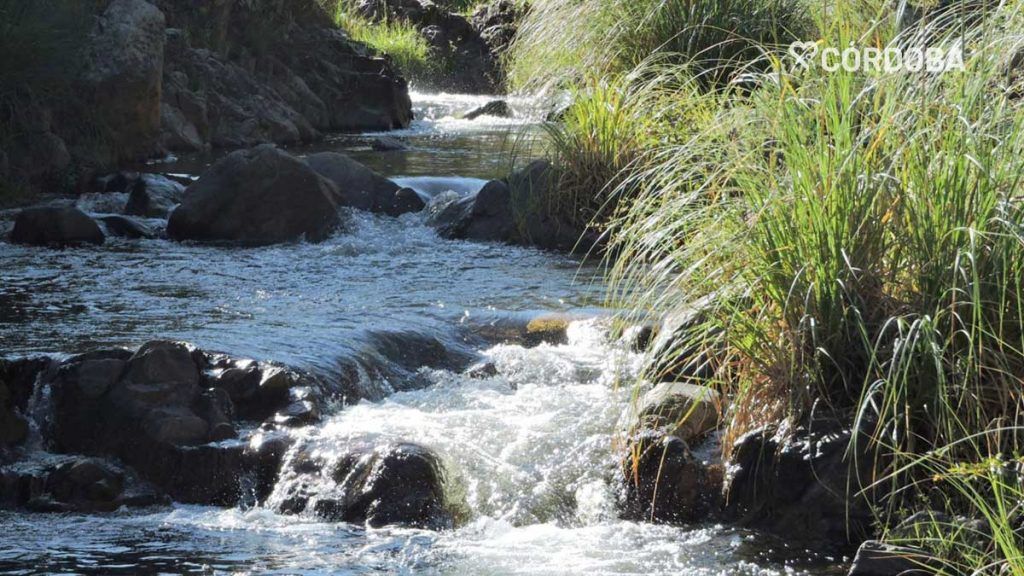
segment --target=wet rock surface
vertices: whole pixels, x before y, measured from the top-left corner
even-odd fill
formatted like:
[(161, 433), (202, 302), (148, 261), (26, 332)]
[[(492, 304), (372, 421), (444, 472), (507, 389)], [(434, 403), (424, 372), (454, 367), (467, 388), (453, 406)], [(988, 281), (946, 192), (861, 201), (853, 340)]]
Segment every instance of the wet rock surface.
[(337, 188), (339, 205), (372, 212), (386, 212), (400, 189), (398, 185), (367, 167), (343, 154), (334, 152), (322, 152), (305, 157), (305, 161), (316, 173), (330, 181)]
[(508, 179), (491, 181), (476, 194), (464, 197), (439, 196), (428, 206), (429, 222), (445, 238), (509, 243), (567, 252), (587, 252), (600, 240), (592, 234), (567, 223), (544, 208), (558, 177), (556, 169), (547, 160), (537, 160), (511, 175)]
[(869, 485), (871, 456), (863, 447), (864, 439), (858, 441), (859, 453), (850, 452), (851, 431), (832, 420), (820, 419), (785, 436), (769, 428), (751, 432), (740, 438), (733, 447), (732, 458), (727, 465), (726, 492), (728, 504), (726, 515), (742, 524), (821, 549), (848, 551), (872, 535), (871, 492), (861, 493), (862, 488)]
[(336, 186), (311, 169), (308, 165), (271, 145), (263, 145), (252, 149), (234, 152), (216, 163), (197, 181), (188, 188), (181, 205), (171, 214), (168, 224), (168, 235), (175, 240), (229, 241), (250, 244), (269, 244), (299, 240), (321, 241), (340, 226)]
[[(279, 505), (279, 512), (295, 514), (306, 513), (327, 521), (345, 522), (378, 527), (392, 525), (432, 529), (453, 528), (459, 520), (458, 504), (451, 501), (446, 488), (447, 480), (444, 465), (435, 453), (420, 445), (408, 443), (387, 443), (377, 446), (367, 442), (357, 442), (332, 462), (324, 462), (309, 454), (300, 454), (294, 457), (292, 463), (300, 477), (289, 486), (289, 492)], [(322, 487), (325, 477), (330, 488)]]
[(623, 464), (623, 475), (625, 488), (623, 513), (625, 517), (641, 521), (665, 522), (677, 524), (705, 519), (716, 506), (716, 487), (715, 478), (709, 471), (707, 466), (692, 454), (688, 445), (682, 439), (653, 431), (642, 431), (631, 439), (629, 452)]

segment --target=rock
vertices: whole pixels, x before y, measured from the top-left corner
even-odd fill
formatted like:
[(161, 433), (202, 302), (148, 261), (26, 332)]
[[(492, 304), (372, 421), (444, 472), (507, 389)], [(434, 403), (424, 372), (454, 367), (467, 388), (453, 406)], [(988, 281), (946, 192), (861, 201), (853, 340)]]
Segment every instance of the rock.
[(150, 228), (144, 224), (132, 218), (118, 215), (111, 215), (107, 216), (102, 216), (98, 219), (105, 227), (108, 235), (128, 238), (133, 239), (149, 239), (156, 238), (157, 234)]
[(150, 218), (167, 218), (172, 209), (183, 201), (185, 186), (164, 176), (153, 174), (143, 174), (131, 184), (129, 200), (125, 208), (125, 214)]
[[(219, 147), (245, 147), (267, 142), (288, 143), (317, 139), (324, 131), (384, 130), (407, 127), (413, 114), (407, 84), (388, 62), (335, 27), (329, 14), (314, 0), (300, 0), (268, 8), (261, 3), (210, 4), (200, 7), (177, 0), (156, 0), (168, 16), (166, 63), (163, 77), (164, 103), (162, 110), (164, 144), (174, 150), (198, 150), (211, 145)], [(266, 34), (272, 34), (275, 42), (265, 43)], [(193, 46), (190, 39), (204, 44)]]
[(316, 172), (334, 184), (339, 192), (340, 204), (361, 210), (398, 215), (404, 207), (407, 211), (415, 200), (409, 198), (406, 192), (399, 195), (401, 189), (398, 185), (358, 162), (343, 154), (332, 152), (323, 152), (306, 157), (306, 163)]
[(165, 18), (160, 10), (145, 0), (113, 0), (96, 21), (89, 39), (85, 69), (83, 75), (83, 97), (89, 99), (98, 122), (105, 127), (105, 137), (122, 158), (139, 158), (151, 155), (155, 150), (161, 126), (161, 100), (164, 57)]
[(376, 21), (405, 21), (415, 26), (431, 48), (435, 57), (450, 64), (449, 71), (444, 78), (427, 78), (432, 87), (466, 93), (494, 93), (499, 88), (501, 79), (496, 56), (481, 35), (465, 17), (449, 12), (430, 0), (360, 0), (356, 5), (356, 11), (365, 18)]
[(52, 245), (63, 246), (85, 244), (103, 244), (105, 240), (103, 232), (95, 221), (79, 209), (69, 206), (52, 205), (24, 209), (17, 216), (11, 238), (12, 243), (42, 246)]
[(400, 216), (407, 213), (413, 213), (422, 211), (426, 207), (426, 203), (415, 190), (408, 188), (401, 188), (390, 198), (383, 201), (381, 206), (383, 213), (393, 217)]
[(494, 54), (500, 56), (510, 47), (515, 37), (520, 22), (527, 12), (526, 7), (513, 0), (495, 0), (477, 7), (470, 20), (473, 26), (491, 49)]
[[(203, 376), (205, 386), (213, 390), (222, 391), (226, 397), (219, 405), (230, 404), (231, 417), (244, 421), (261, 422), (267, 420), (276, 421), (282, 414), (289, 425), (308, 424), (322, 413), (321, 405), (323, 401), (325, 386), (320, 380), (311, 374), (277, 364), (236, 358), (219, 354), (209, 356), (208, 365)], [(295, 403), (302, 403), (304, 411), (299, 410)]]
[(496, 100), (483, 105), (468, 112), (462, 118), (466, 120), (474, 120), (482, 116), (488, 116), (502, 118), (511, 118), (514, 114), (505, 100)]
[(408, 150), (409, 148), (404, 142), (392, 137), (383, 136), (374, 138), (370, 141), (370, 145), (373, 150), (381, 152), (400, 151)]
[(873, 498), (887, 489), (884, 485), (859, 495), (862, 486), (868, 486), (873, 458), (865, 446), (866, 442), (862, 434), (854, 451), (850, 452), (851, 431), (833, 420), (822, 418), (782, 436), (770, 427), (750, 432), (735, 442), (727, 469), (726, 488), (728, 503), (725, 513), (745, 525), (772, 533), (796, 543), (825, 550), (844, 552), (872, 535), (874, 516), (871, 509)]
[(624, 513), (627, 518), (644, 521), (680, 523), (704, 519), (712, 506), (712, 499), (715, 492), (706, 467), (693, 456), (685, 442), (675, 436), (664, 436), (659, 433), (645, 432), (632, 440), (629, 455), (623, 464), (623, 476), (625, 480), (625, 500)]
[(723, 411), (721, 398), (718, 392), (705, 386), (683, 383), (661, 383), (645, 395), (641, 402), (640, 419), (642, 428), (664, 430), (666, 434), (680, 438), (690, 446), (717, 428)]
[(504, 181), (491, 181), (475, 195), (448, 200), (441, 198), (432, 210), (428, 223), (436, 228), (442, 237), (450, 239), (466, 239), (482, 241), (516, 242), (519, 237), (511, 202), (511, 192)]
[(593, 315), (583, 313), (579, 314), (524, 311), (513, 313), (504, 313), (474, 317), (463, 323), (467, 336), (476, 339), (482, 339), (484, 345), (507, 344), (531, 348), (544, 344), (556, 346), (569, 343), (568, 330), (572, 323), (581, 320), (594, 319)]
[[(312, 493), (307, 485), (300, 483), (293, 486), (294, 491), (278, 510), (287, 513), (298, 513), (310, 508), (315, 515), (324, 520), (360, 524), (376, 527), (391, 525), (430, 529), (452, 528), (461, 520), (459, 507), (446, 492), (447, 479), (444, 467), (439, 457), (429, 449), (415, 444), (399, 443), (375, 447), (365, 444), (352, 447), (329, 468), (329, 476), (336, 485), (327, 492)], [(298, 458), (293, 464), (308, 475), (316, 474), (321, 465)]]
[(264, 145), (251, 149), (234, 152), (216, 163), (196, 182), (188, 188), (182, 203), (170, 216), (167, 232), (175, 240), (212, 240), (242, 242), (248, 244), (270, 244), (297, 240), (320, 241), (329, 236), (341, 223), (338, 211), (338, 194), (334, 185), (320, 176), (304, 163), (271, 145)]
[(14, 180), (18, 182), (45, 187), (58, 185), (70, 168), (72, 157), (63, 139), (53, 133), (47, 131), (22, 133), (14, 138), (8, 152), (8, 170)]
[(866, 541), (859, 548), (848, 576), (925, 576), (937, 573), (941, 570), (941, 565), (933, 558), (923, 551), (912, 548), (888, 545), (875, 541)]

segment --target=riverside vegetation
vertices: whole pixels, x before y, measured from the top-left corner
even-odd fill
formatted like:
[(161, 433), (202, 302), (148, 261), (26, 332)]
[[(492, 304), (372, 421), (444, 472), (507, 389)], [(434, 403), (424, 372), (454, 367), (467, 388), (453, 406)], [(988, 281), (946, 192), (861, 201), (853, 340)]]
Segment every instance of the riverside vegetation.
[[(19, 202), (34, 191), (130, 188), (139, 215), (160, 220), (172, 239), (248, 244), (324, 240), (351, 223), (331, 209), (341, 206), (393, 216), (427, 211), (426, 221), (445, 237), (587, 252), (605, 262), (612, 304), (621, 314), (625, 340), (644, 353), (644, 369), (635, 377), (636, 424), (623, 438), (622, 515), (644, 521), (687, 524), (711, 519), (781, 536), (792, 548), (821, 550), (831, 559), (857, 554), (850, 574), (1024, 574), (1024, 218), (1019, 189), (1024, 174), (1024, 3), (984, 0), (943, 1), (926, 5), (899, 0), (501, 0), (484, 6), (422, 0), (216, 2), (202, 8), (175, 0), (95, 2), (0, 0), (0, 180), (5, 196)], [(465, 507), (443, 490), (444, 472), (436, 454), (418, 445), (349, 447), (352, 454), (321, 462), (312, 447), (293, 447), (283, 429), (319, 421), (337, 397), (379, 400), (383, 395), (345, 379), (357, 371), (388, 371), (378, 366), (345, 365), (346, 378), (326, 381), (323, 376), (170, 342), (152, 341), (132, 353), (118, 348), (62, 359), (0, 363), (0, 442), (28, 435), (24, 419), (35, 381), (62, 391), (54, 398), (56, 442), (63, 450), (116, 457), (139, 472), (158, 489), (139, 494), (122, 488), (130, 473), (90, 460), (53, 470), (44, 495), (36, 494), (30, 478), (0, 477), (33, 497), (14, 503), (47, 510), (102, 510), (164, 501), (237, 505), (241, 477), (254, 471), (256, 499), (273, 501), (275, 511), (301, 515), (309, 504), (319, 518), (447, 529), (464, 521)], [(316, 141), (325, 131), (405, 128), (412, 121), (406, 76), (432, 87), (489, 94), (503, 89), (556, 96), (537, 151), (544, 155), (472, 195), (425, 199), (339, 154), (320, 153), (301, 160), (270, 145)], [(792, 42), (814, 40), (821, 46), (940, 48), (964, 50), (964, 71), (900, 73), (796, 66), (787, 51)], [(103, 225), (69, 206), (27, 209), (18, 217), (11, 240), (25, 244), (102, 243), (114, 222), (141, 237), (160, 232), (105, 219)], [(122, 163), (169, 153), (245, 147), (218, 161), (189, 191), (172, 178), (97, 176)], [(425, 362), (401, 352), (381, 365), (401, 365), (403, 378), (425, 364), (473, 374), (487, 371), (435, 339), (375, 335), (393, 344), (389, 349), (422, 351)], [(355, 463), (391, 471), (364, 488), (375, 500), (317, 497), (321, 469), (346, 479)], [(210, 444), (247, 434), (252, 422), (275, 432), (248, 447)], [(565, 322), (556, 318), (529, 322), (564, 338)], [(88, 419), (83, 410), (111, 414), (112, 427)], [(93, 483), (118, 486), (97, 501)], [(139, 58), (104, 58), (112, 46)], [(139, 430), (138, 440), (126, 440), (118, 427)], [(82, 28), (96, 16), (108, 26)], [(294, 477), (275, 483), (290, 465)]]
[[(929, 6), (885, 1), (808, 3), (779, 0), (540, 2), (521, 27), (508, 74), (514, 86), (567, 89), (574, 98), (561, 123), (550, 126), (550, 153), (561, 175), (549, 205), (589, 220), (609, 237), (608, 268), (619, 303), (643, 318), (666, 313), (689, 318), (650, 360), (646, 380), (685, 376), (729, 398), (722, 446), (725, 462), (741, 460), (754, 437), (769, 471), (758, 498), (769, 502), (786, 481), (786, 445), (814, 438), (813, 429), (836, 424), (845, 431), (840, 492), (851, 542), (873, 534), (889, 545), (867, 544), (854, 571), (860, 573), (1022, 574), (1022, 381), (1024, 366), (1021, 286), (1024, 240), (1021, 230), (1022, 123), (1019, 26), (1024, 13), (1021, 2), (943, 2)], [(826, 46), (961, 47), (966, 69), (939, 74), (794, 67), (786, 54), (790, 42), (800, 39)], [(778, 521), (753, 518), (754, 523), (784, 529)], [(726, 492), (746, 487), (727, 477)]]

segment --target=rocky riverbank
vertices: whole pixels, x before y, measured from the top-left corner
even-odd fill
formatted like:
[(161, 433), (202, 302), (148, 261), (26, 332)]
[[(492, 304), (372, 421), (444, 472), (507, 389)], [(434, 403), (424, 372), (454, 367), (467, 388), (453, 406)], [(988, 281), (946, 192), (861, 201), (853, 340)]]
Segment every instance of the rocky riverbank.
[(82, 70), (68, 82), (74, 86), (75, 106), (71, 109), (46, 100), (33, 100), (6, 130), (15, 137), (0, 153), (0, 178), (8, 183), (51, 192), (66, 186), (87, 185), (96, 170), (115, 168), (122, 162), (219, 147), (245, 147), (260, 143), (294, 143), (315, 140), (328, 131), (384, 130), (408, 126), (412, 116), (407, 84), (385, 56), (349, 39), (316, 0), (281, 1), (191, 3), (171, 0), (116, 0), (101, 3), (84, 38)]

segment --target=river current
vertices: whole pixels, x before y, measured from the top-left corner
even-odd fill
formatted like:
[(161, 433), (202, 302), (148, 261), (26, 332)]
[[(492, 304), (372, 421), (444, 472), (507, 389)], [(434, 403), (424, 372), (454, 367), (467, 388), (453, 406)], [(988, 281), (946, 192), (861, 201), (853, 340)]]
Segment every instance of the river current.
[[(568, 329), (568, 343), (527, 348), (507, 343), (475, 350), (496, 365), (498, 375), (476, 379), (443, 370), (421, 370), (430, 387), (396, 393), (379, 402), (340, 407), (321, 423), (290, 432), (328, 452), (355, 438), (376, 437), (420, 443), (439, 452), (468, 507), (468, 523), (444, 532), (368, 528), (275, 514), (267, 507), (212, 508), (187, 506), (101, 515), (0, 513), (0, 573), (196, 574), (697, 575), (760, 575), (794, 573), (795, 569), (765, 559), (766, 544), (747, 532), (714, 525), (672, 527), (619, 520), (616, 507), (618, 432), (627, 427), (632, 377), (641, 359), (609, 336), (598, 265), (526, 248), (442, 240), (415, 213), (396, 219), (356, 213), (351, 230), (320, 244), (292, 244), (258, 248), (203, 247), (160, 240), (109, 240), (104, 247), (56, 250), (0, 244), (0, 350), (9, 355), (70, 354), (108, 346), (134, 347), (155, 338), (185, 340), (207, 349), (284, 362), (328, 374), (336, 359), (363, 347), (368, 330), (411, 330), (457, 341), (461, 328), (487, 318), (530, 311), (574, 312), (580, 319)], [(458, 114), (487, 101), (484, 97), (414, 93), (417, 117), (411, 129), (390, 133), (412, 147), (404, 152), (373, 152), (372, 135), (334, 137), (295, 154), (327, 149), (343, 151), (427, 197), (447, 191), (469, 194), (508, 169), (510, 142), (536, 129), (529, 101), (513, 101), (517, 119), (458, 120)], [(197, 175), (215, 158), (185, 158), (146, 167), (152, 171)], [(93, 213), (114, 212), (126, 198), (106, 195), (82, 198), (80, 206)]]

